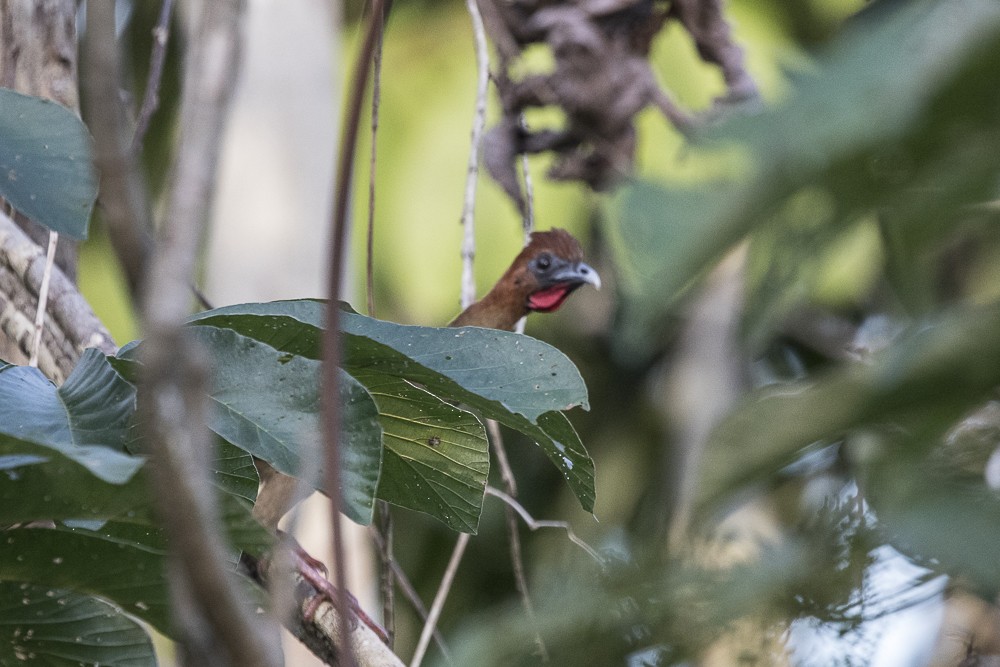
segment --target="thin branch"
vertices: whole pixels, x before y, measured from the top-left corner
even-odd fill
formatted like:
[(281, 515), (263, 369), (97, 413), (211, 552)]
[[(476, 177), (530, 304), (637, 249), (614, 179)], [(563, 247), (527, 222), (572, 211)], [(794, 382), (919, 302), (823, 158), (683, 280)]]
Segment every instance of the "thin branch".
[[(548, 662), (549, 654), (539, 631), (533, 604), (529, 594), (516, 515), (511, 507), (507, 505), (505, 512), (510, 548), (511, 562), (517, 591), (521, 599), (530, 627), (534, 629), (537, 648), (543, 662)], [(517, 494), (516, 482), (507, 456), (498, 422), (488, 418), (486, 424), (507, 494), (512, 498), (516, 498)]]
[(59, 237), (58, 233), (50, 230), (46, 261), (38, 298), (38, 303), (34, 325), (35, 330), (28, 365), (32, 367), (38, 367), (38, 358), (45, 321), (45, 313), (47, 305), (51, 277), (54, 266), (55, 255)]
[(598, 552), (575, 534), (569, 523), (564, 521), (536, 520), (516, 500), (507, 494), (491, 486), (486, 486), (486, 495), (492, 496), (502, 501), (517, 512), (530, 530), (535, 531), (544, 528), (555, 528), (565, 530), (570, 541), (580, 547), (599, 564), (603, 565), (604, 561)]
[[(220, 139), (239, 64), (241, 0), (228, 0), (202, 5), (190, 40), (181, 103), (181, 132), (169, 187), (161, 238), (151, 262), (142, 311), (145, 333), (142, 380), (139, 386), (140, 425), (150, 441), (151, 473), (157, 512), (165, 527), (170, 546), (168, 572), (170, 578), (172, 608), (182, 642), (182, 654), (187, 664), (235, 664), (261, 667), (282, 664), (277, 625), (268, 616), (258, 615), (231, 573), (227, 561), (227, 547), (209, 474), (213, 437), (207, 427), (207, 358), (185, 338), (182, 323), (190, 308), (190, 278), (194, 271), (214, 188)], [(110, 0), (89, 0), (87, 13), (105, 26), (113, 19), (114, 3)]]
[(410, 667), (419, 667), (422, 661), (448, 595), (456, 573), (461, 561), (470, 538), (469, 533), (461, 533), (459, 536), (433, 602), (428, 618), (421, 633)]
[(467, 172), (465, 195), (461, 221), (463, 227), (461, 307), (466, 308), (475, 301), (475, 278), (473, 269), (475, 249), (474, 215), (479, 161), (485, 124), (486, 105), (489, 77), (489, 58), (484, 25), (476, 0), (465, 0), (471, 20), (475, 45), (477, 65), (477, 90), (474, 119), (471, 134), (471, 144)]
[[(388, 563), (394, 575), (396, 584), (400, 589), (420, 618), (426, 623), (428, 616), (428, 611), (415, 588), (404, 571), (394, 559)], [(450, 663), (452, 662), (450, 652), (444, 639), (439, 630), (435, 627), (433, 637), (443, 657)], [(377, 546), (380, 550), (382, 537), (376, 529), (370, 532)]]
[[(333, 550), (336, 566), (337, 610), (342, 618), (348, 618), (346, 595), (346, 563), (340, 524), (341, 497), (340, 492), (340, 444), (341, 426), (339, 377), (341, 356), (340, 341), (340, 311), (337, 304), (340, 293), (346, 249), (347, 218), (360, 118), (366, 84), (371, 67), (382, 20), (387, 16), (391, 6), (391, 0), (373, 0), (372, 10), (350, 83), (347, 112), (341, 137), (334, 194), (334, 205), (331, 222), (331, 242), (327, 293), (329, 301), (326, 311), (323, 344), (321, 411), (322, 431), (326, 452), (325, 487), (331, 503)], [(347, 667), (352, 667), (355, 662), (346, 624), (340, 625), (341, 662)]]
[(153, 40), (149, 69), (144, 96), (137, 119), (131, 142), (131, 151), (136, 154), (141, 147), (150, 122), (151, 118), (159, 106), (159, 90), (163, 72), (169, 35), (170, 22), (173, 0), (163, 0), (157, 23), (152, 32)]
[[(533, 179), (531, 178), (529, 161), (527, 152), (521, 154), (521, 164), (525, 193), (524, 216), (522, 220), (524, 235), (524, 245), (527, 246), (530, 241), (530, 237), (535, 225), (534, 206), (534, 192)], [(515, 325), (515, 332), (524, 334), (527, 318), (525, 315)], [(523, 131), (527, 131), (527, 125), (523, 112), (519, 117), (518, 122)]]

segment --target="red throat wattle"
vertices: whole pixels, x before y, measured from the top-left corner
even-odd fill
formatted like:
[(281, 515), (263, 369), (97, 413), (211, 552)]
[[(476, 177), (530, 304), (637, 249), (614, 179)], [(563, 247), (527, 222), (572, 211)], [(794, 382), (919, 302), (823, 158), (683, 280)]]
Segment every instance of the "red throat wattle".
[(538, 312), (552, 312), (558, 308), (572, 291), (573, 286), (568, 284), (558, 284), (548, 288), (532, 293), (528, 298), (528, 305), (530, 310)]

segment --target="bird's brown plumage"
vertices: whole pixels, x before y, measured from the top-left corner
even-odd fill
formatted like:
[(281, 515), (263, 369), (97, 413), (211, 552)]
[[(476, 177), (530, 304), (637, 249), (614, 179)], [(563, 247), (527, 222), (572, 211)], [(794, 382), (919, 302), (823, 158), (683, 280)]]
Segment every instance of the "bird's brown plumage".
[(545, 232), (533, 232), (529, 242), (494, 286), (481, 300), (469, 306), (449, 326), (476, 326), (508, 330), (513, 330), (518, 321), (530, 312), (550, 312), (556, 310), (573, 291), (586, 282), (600, 287), (600, 280), (595, 270), (583, 262), (583, 251), (578, 241), (564, 229), (555, 229)]

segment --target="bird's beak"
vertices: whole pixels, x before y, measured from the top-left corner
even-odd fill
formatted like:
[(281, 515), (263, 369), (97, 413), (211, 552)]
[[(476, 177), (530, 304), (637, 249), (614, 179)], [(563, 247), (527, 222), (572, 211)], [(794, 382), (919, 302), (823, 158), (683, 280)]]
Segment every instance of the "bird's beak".
[(560, 269), (550, 277), (551, 282), (556, 283), (575, 283), (579, 284), (586, 283), (593, 285), (596, 289), (600, 289), (601, 285), (601, 280), (595, 269), (583, 262), (577, 262), (572, 264), (568, 264), (564, 267)]

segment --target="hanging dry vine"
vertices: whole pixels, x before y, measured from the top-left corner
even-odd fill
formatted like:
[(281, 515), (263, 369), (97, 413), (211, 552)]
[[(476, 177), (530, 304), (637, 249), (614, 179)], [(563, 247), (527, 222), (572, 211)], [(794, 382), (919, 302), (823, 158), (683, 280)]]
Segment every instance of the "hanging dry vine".
[[(511, 1), (479, 0), (488, 31), (500, 55), (500, 66), (494, 77), (502, 103), (502, 117), (483, 143), (485, 166), (514, 201), (523, 216), (527, 207), (517, 178), (516, 159), (519, 155), (551, 151), (557, 158), (548, 175), (556, 180), (578, 180), (599, 191), (611, 187), (631, 172), (636, 144), (634, 121), (636, 114), (652, 104), (681, 132), (688, 133), (700, 123), (695, 115), (679, 107), (659, 84), (648, 60), (653, 39), (667, 23), (675, 20), (690, 34), (702, 59), (720, 67), (728, 90), (717, 102), (716, 107), (756, 99), (758, 89), (745, 69), (742, 50), (733, 42), (732, 31), (724, 15), (722, 0), (674, 0), (668, 4), (649, 0), (515, 0)], [(515, 76), (522, 51), (531, 44), (545, 44), (552, 53), (555, 66), (550, 73)], [(525, 110), (535, 107), (554, 107), (561, 110), (566, 118), (563, 127), (527, 131), (519, 120)]]

